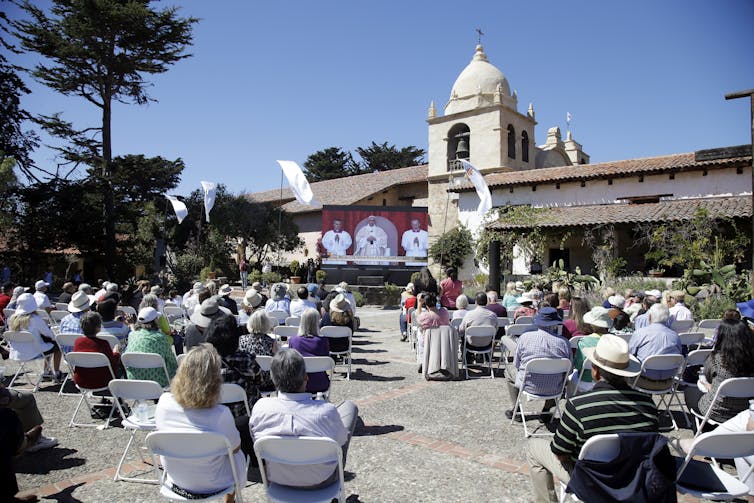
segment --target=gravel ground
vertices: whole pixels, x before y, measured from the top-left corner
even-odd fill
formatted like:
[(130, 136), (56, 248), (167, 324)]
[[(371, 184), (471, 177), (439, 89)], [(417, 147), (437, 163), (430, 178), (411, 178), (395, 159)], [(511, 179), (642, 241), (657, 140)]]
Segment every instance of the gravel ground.
[[(525, 441), (520, 423), (510, 425), (503, 412), (511, 406), (503, 377), (427, 383), (417, 371), (409, 344), (399, 340), (398, 311), (372, 307), (359, 308), (362, 329), (353, 338), (353, 366), (350, 380), (345, 379), (344, 367), (339, 367), (330, 398), (335, 404), (346, 399), (359, 401), (361, 420), (351, 444), (346, 471), (346, 492), (349, 502), (401, 502), (530, 501), (529, 477), (520, 473), (520, 465), (525, 463)], [(56, 448), (25, 455), (17, 459), (18, 480), (22, 490), (43, 495), (42, 501), (77, 502), (121, 501), (136, 502), (160, 501), (157, 485), (116, 481), (102, 472), (116, 466), (128, 439), (128, 433), (118, 426), (104, 430), (70, 427), (68, 423), (78, 400), (76, 396), (58, 396), (58, 385), (46, 383), (35, 395), (45, 420), (45, 434), (60, 439)], [(246, 501), (265, 501), (258, 472), (252, 468), (243, 494)], [(490, 456), (506, 460), (507, 464), (501, 468), (483, 460)], [(444, 442), (457, 446), (458, 452), (444, 452), (438, 445)], [(6, 362), (6, 375), (16, 369), (12, 362)], [(690, 436), (689, 430), (681, 430), (672, 436)], [(404, 438), (409, 433), (417, 434), (421, 440)], [(529, 426), (538, 427), (539, 423), (534, 419)], [(139, 460), (135, 452), (128, 461)], [(79, 419), (89, 419), (85, 410)]]

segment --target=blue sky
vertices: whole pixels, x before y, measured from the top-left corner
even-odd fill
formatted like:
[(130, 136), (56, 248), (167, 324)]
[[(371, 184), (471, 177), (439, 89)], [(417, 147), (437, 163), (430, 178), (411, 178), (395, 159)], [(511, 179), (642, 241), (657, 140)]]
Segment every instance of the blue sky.
[[(572, 131), (594, 162), (661, 155), (751, 142), (749, 100), (724, 101), (724, 93), (754, 88), (754, 64), (752, 60), (754, 4), (751, 0), (698, 1), (688, 0), (614, 2), (496, 1), (464, 2), (439, 0), (397, 1), (296, 1), (252, 2), (240, 0), (166, 0), (155, 5), (180, 5), (182, 15), (198, 17), (192, 55), (162, 75), (152, 77), (151, 95), (159, 101), (146, 106), (116, 105), (113, 116), (113, 153), (181, 158), (187, 163), (177, 194), (187, 195), (205, 180), (225, 183), (234, 194), (277, 188), (282, 176), (275, 159), (290, 159), (302, 164), (310, 153), (335, 145), (350, 151), (373, 141), (427, 149), (427, 108), (433, 99), (441, 113), (456, 77), (471, 59), (477, 39), (476, 28), (484, 30), (482, 42), (491, 63), (498, 67), (518, 93), (520, 113), (533, 101), (537, 117), (536, 144), (543, 144), (550, 126), (566, 127), (566, 112), (573, 114)], [(82, 99), (61, 97), (30, 81), (33, 92), (21, 104), (34, 113), (61, 112), (79, 128), (97, 123), (97, 110)], [(40, 165), (53, 162), (51, 150), (42, 149), (33, 156)], [(28, 56), (12, 60), (28, 64), (34, 59)]]

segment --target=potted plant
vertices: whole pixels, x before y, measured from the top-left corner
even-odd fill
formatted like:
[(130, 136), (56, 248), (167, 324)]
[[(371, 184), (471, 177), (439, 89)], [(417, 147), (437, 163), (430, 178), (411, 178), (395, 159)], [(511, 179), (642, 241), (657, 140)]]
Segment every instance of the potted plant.
[(291, 283), (297, 284), (301, 282), (301, 278), (300, 273), (301, 270), (300, 263), (295, 259), (291, 261), (289, 268), (291, 273), (290, 279)]
[(650, 277), (662, 277), (665, 271), (664, 269), (649, 269), (648, 273)]

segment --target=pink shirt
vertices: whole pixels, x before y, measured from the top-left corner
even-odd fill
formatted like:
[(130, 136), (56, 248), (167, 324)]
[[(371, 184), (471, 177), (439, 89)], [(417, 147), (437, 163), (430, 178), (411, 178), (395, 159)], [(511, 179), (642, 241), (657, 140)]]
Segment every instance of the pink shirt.
[(441, 306), (452, 308), (456, 308), (456, 299), (462, 292), (462, 284), (460, 280), (453, 281), (451, 278), (447, 277), (442, 280), (440, 284), (443, 293), (440, 299)]
[(419, 315), (419, 322), (423, 329), (449, 325), (449, 313), (445, 308), (441, 308), (437, 311), (425, 310)]

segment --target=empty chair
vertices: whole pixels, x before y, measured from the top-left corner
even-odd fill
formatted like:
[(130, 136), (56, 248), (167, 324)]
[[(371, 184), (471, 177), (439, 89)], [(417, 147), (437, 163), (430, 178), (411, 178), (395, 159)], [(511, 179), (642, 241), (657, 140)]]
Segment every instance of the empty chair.
[[(560, 407), (559, 402), (564, 390), (567, 376), (571, 368), (571, 360), (564, 358), (534, 358), (526, 363), (520, 389), (513, 410), (520, 412), (524, 429), (525, 437), (538, 436), (534, 434), (529, 434), (526, 422), (526, 413), (524, 404), (534, 400), (555, 400), (555, 414), (560, 417)], [(541, 388), (534, 384), (543, 376), (552, 376), (554, 375), (562, 375), (562, 380), (559, 386), (548, 384), (547, 389)], [(515, 412), (511, 420), (511, 425), (515, 418)]]
[(73, 393), (65, 393), (64, 390), (66, 384), (73, 374), (73, 369), (66, 359), (66, 355), (73, 350), (74, 342), (80, 337), (84, 337), (84, 334), (58, 334), (55, 338), (56, 342), (61, 350), (64, 362), (65, 362), (69, 369), (60, 387), (58, 395), (78, 395)]
[(671, 329), (679, 333), (685, 332), (691, 330), (694, 326), (694, 320), (674, 320), (671, 325)]
[[(632, 387), (644, 393), (652, 395), (660, 395), (660, 406), (665, 405), (665, 411), (671, 418), (673, 429), (678, 429), (676, 422), (670, 410), (674, 398), (682, 411), (684, 407), (679, 398), (676, 390), (677, 378), (682, 372), (686, 359), (680, 354), (665, 354), (663, 355), (653, 355), (647, 358), (642, 362), (641, 373), (632, 383)], [(666, 394), (671, 394), (666, 403)]]
[(490, 378), (494, 378), (494, 372), (492, 366), (492, 354), (494, 343), (494, 338), (497, 330), (495, 326), (474, 326), (466, 327), (463, 343), (462, 360), (464, 362), (466, 379), (469, 379), (468, 368), (468, 363), (466, 363), (466, 354), (479, 355), (486, 356), (489, 360), (489, 364)]
[(32, 391), (36, 393), (43, 377), (43, 371), (45, 363), (49, 364), (53, 354), (48, 355), (44, 355), (44, 351), (37, 338), (31, 333), (27, 331), (5, 331), (2, 336), (5, 341), (10, 345), (11, 349), (9, 358), (19, 363), (19, 367), (13, 376), (8, 386), (10, 390), (21, 373), (25, 371), (27, 363), (40, 360), (42, 364), (42, 370), (38, 371), (38, 376)]
[[(165, 381), (167, 384), (163, 388), (169, 388), (170, 378), (164, 359), (160, 354), (154, 353), (132, 352), (127, 352), (121, 355), (121, 360), (124, 367), (128, 370), (129, 368), (136, 369), (163, 369)], [(157, 381), (162, 385), (162, 380), (161, 378)], [(158, 375), (160, 374), (158, 370)]]
[(287, 318), (290, 316), (289, 313), (283, 310), (275, 310), (267, 312), (268, 316), (275, 318), (277, 320), (279, 325), (284, 325)]
[[(153, 466), (155, 478), (151, 479), (125, 476), (121, 471), (124, 462), (133, 442), (136, 433), (140, 431), (156, 431), (154, 416), (154, 405), (147, 406), (145, 411), (138, 410), (135, 404), (140, 401), (157, 400), (163, 392), (162, 387), (156, 381), (115, 379), (109, 382), (109, 389), (123, 419), (122, 425), (125, 429), (130, 430), (130, 436), (119, 462), (114, 477), (114, 481), (123, 480), (136, 482), (159, 483), (159, 474), (157, 465)], [(130, 402), (131, 415), (126, 414), (122, 402)], [(146, 463), (141, 451), (137, 448), (141, 461)], [(146, 411), (146, 417), (141, 415)]]
[(221, 389), (221, 394), (219, 403), (226, 405), (236, 403), (243, 403), (247, 417), (251, 415), (247, 396), (245, 390), (239, 385), (232, 383), (223, 383)]
[(284, 323), (287, 326), (298, 327), (300, 323), (300, 317), (296, 316), (289, 316), (285, 318)]
[(330, 463), (337, 467), (338, 479), (332, 484), (323, 488), (313, 489), (298, 488), (280, 485), (269, 481), (265, 469), (260, 470), (263, 484), (267, 493), (268, 500), (272, 502), (287, 502), (330, 503), (334, 498), (340, 503), (345, 503), (343, 458), (341, 447), (338, 443), (329, 438), (311, 437), (291, 437), (270, 436), (257, 439), (254, 443), (254, 448), (260, 467), (273, 463), (292, 466), (319, 465), (325, 463)]
[(350, 380), (352, 360), (351, 352), (352, 350), (352, 332), (349, 326), (325, 326), (320, 329), (320, 337), (328, 337), (330, 345), (330, 356), (341, 356), (344, 360), (344, 365), (347, 361), (348, 366), (346, 379)]
[[(110, 391), (108, 386), (93, 388), (85, 388), (77, 384), (80, 394), (80, 398), (69, 423), (69, 426), (96, 427), (103, 429), (108, 428), (113, 417), (116, 407), (114, 399), (107, 418), (104, 425), (100, 426), (93, 423), (82, 423), (76, 422), (77, 414), (81, 407), (82, 403), (86, 403), (88, 410), (92, 412), (92, 406), (89, 402), (89, 398), (94, 398), (94, 393), (102, 393), (97, 396), (108, 396), (103, 393)], [(101, 353), (93, 352), (68, 352), (65, 357), (68, 364), (74, 371), (76, 367), (87, 368), (107, 368), (110, 374), (112, 380), (115, 376), (109, 360), (107, 356)]]
[[(682, 494), (688, 494), (702, 499), (717, 500), (730, 500), (747, 495), (749, 491), (749, 487), (739, 479), (727, 473), (718, 467), (716, 463), (712, 464), (693, 459), (694, 457), (727, 458), (741, 458), (754, 455), (754, 431), (740, 432), (722, 432), (715, 431), (699, 435), (694, 441), (678, 470), (676, 487), (678, 492)], [(745, 481), (751, 470), (741, 478)]]
[(163, 458), (163, 465), (167, 468), (162, 472), (160, 493), (165, 497), (173, 501), (183, 501), (187, 499), (173, 492), (173, 484), (170, 478), (170, 462), (177, 463), (185, 463), (193, 461), (197, 463), (207, 463), (207, 458), (215, 458), (210, 460), (227, 457), (234, 479), (234, 484), (223, 488), (218, 488), (217, 492), (206, 498), (191, 498), (191, 501), (205, 501), (222, 498), (226, 494), (235, 493), (235, 502), (243, 502), (242, 493), (245, 481), (239, 479), (238, 472), (246, 473), (245, 467), (237, 467), (233, 451), (233, 447), (225, 436), (219, 433), (203, 431), (179, 432), (171, 431), (158, 431), (147, 434), (146, 443), (153, 456), (153, 462), (156, 467), (158, 454)]
[(693, 349), (698, 349), (700, 345), (701, 345), (705, 338), (705, 332), (685, 332), (679, 333), (679, 337), (681, 340), (681, 344), (690, 350), (693, 348), (690, 346), (697, 346)]

